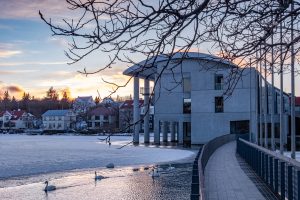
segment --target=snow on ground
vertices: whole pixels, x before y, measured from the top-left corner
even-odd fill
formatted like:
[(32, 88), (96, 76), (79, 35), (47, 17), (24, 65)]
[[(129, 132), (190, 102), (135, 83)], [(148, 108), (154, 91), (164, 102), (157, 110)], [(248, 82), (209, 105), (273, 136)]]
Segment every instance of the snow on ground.
[(123, 166), (128, 166), (144, 164), (150, 164), (178, 160), (193, 156), (194, 152), (192, 151), (168, 148), (160, 148), (140, 146), (127, 146), (121, 149), (119, 147), (129, 142), (132, 138), (128, 136), (115, 136), (111, 137), (111, 146), (97, 139), (105, 137), (93, 136), (48, 136), (8, 135), (0, 135), (0, 179), (6, 179), (10, 177), (23, 176), (45, 173), (87, 168), (105, 167), (110, 162), (114, 163), (116, 167)]

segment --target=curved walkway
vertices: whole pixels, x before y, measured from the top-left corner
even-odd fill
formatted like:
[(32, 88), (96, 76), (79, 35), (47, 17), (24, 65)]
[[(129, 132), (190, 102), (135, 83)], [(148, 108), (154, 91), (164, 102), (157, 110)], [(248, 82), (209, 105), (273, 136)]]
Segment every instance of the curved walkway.
[(205, 171), (205, 185), (206, 199), (214, 200), (215, 199), (238, 200), (262, 200), (267, 198), (263, 195), (257, 187), (248, 176), (241, 167), (241, 165), (236, 155), (236, 142), (234, 141), (226, 144), (217, 149), (210, 158), (206, 166)]

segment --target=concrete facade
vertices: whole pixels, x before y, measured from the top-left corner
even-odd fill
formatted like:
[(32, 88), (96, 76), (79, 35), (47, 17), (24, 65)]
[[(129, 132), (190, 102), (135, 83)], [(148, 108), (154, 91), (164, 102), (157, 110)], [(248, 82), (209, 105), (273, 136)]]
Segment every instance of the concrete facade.
[[(258, 129), (259, 117), (264, 118), (263, 111), (261, 116), (257, 114), (258, 84), (258, 80), (259, 72), (252, 68), (241, 69), (233, 64), (223, 60), (214, 56), (198, 53), (190, 53), (182, 59), (182, 53), (178, 53), (173, 56), (170, 62), (163, 56), (155, 61), (155, 68), (150, 72), (146, 70), (141, 70), (142, 62), (126, 70), (124, 74), (142, 78), (147, 77), (158, 83), (155, 86), (155, 102), (154, 106), (155, 110), (154, 119), (154, 143), (158, 144), (168, 140), (168, 134), (176, 141), (180, 144), (203, 144), (214, 138), (225, 134), (234, 133), (243, 129), (242, 124), (248, 124), (248, 132), (251, 130), (253, 141), (256, 139)], [(233, 92), (228, 95), (223, 95), (230, 86)], [(239, 78), (234, 78), (234, 74), (238, 74)], [(279, 97), (276, 103), (279, 107)], [(276, 119), (279, 119), (277, 112)], [(190, 107), (183, 105), (192, 105)], [(285, 98), (288, 102), (287, 95)], [(269, 117), (269, 109), (267, 114)], [(172, 136), (171, 132), (175, 132)], [(161, 135), (163, 136), (161, 141)]]

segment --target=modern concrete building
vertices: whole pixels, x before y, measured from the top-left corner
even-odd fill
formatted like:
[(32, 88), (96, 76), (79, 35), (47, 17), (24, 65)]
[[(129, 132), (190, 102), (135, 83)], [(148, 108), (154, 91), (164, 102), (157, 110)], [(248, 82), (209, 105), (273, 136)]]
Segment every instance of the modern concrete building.
[[(270, 96), (272, 91), (268, 85), (267, 95), (264, 94), (265, 86), (259, 92), (259, 84), (264, 84), (264, 82), (260, 77), (259, 73), (254, 67), (242, 69), (231, 63), (215, 56), (199, 53), (190, 52), (186, 54), (180, 53), (176, 53), (171, 57), (162, 55), (155, 59), (151, 59), (147, 61), (143, 61), (125, 70), (123, 74), (134, 77), (134, 102), (136, 102), (133, 116), (135, 122), (139, 122), (139, 109), (138, 105), (139, 95), (139, 79), (144, 79), (144, 98), (146, 103), (150, 97), (149, 81), (157, 82), (154, 88), (154, 122), (154, 143), (166, 142), (169, 140), (188, 145), (193, 144), (203, 144), (218, 136), (231, 133), (250, 133), (254, 141), (259, 131), (259, 119), (264, 120), (264, 113), (262, 102), (267, 99), (267, 105), (272, 105)], [(288, 132), (288, 97), (285, 93), (285, 107), (287, 108), (284, 115), (285, 123), (284, 130)], [(278, 112), (280, 103), (277, 94), (274, 103)], [(134, 142), (139, 143), (139, 135), (136, 129), (134, 136)], [(270, 123), (270, 115), (269, 106), (267, 106), (267, 123)], [(145, 143), (149, 142), (148, 133), (146, 128), (145, 133)], [(276, 111), (275, 122), (279, 124), (279, 115)], [(227, 91), (228, 96), (224, 95), (229, 88), (233, 89), (231, 93)], [(279, 89), (274, 90), (279, 94)], [(144, 120), (147, 121), (147, 115)]]

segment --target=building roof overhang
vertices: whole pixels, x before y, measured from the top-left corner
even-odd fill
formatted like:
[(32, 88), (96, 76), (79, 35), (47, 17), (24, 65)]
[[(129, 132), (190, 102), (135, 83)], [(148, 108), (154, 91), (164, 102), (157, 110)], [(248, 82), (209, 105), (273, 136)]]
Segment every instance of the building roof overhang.
[(195, 60), (200, 60), (205, 61), (216, 62), (224, 64), (225, 66), (236, 67), (238, 67), (236, 65), (228, 61), (216, 56), (202, 53), (194, 52), (189, 52), (185, 53), (181, 52), (178, 52), (172, 55), (163, 54), (143, 61), (136, 64), (130, 67), (123, 72), (124, 75), (132, 76), (136, 76), (142, 78), (147, 78), (154, 81), (157, 70), (157, 64), (161, 62), (170, 61)]

